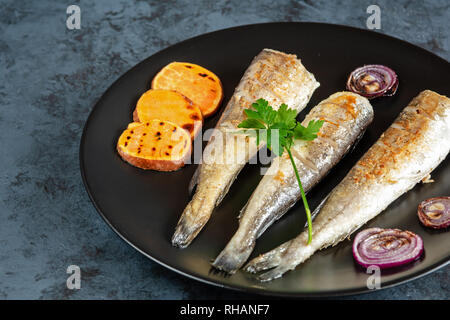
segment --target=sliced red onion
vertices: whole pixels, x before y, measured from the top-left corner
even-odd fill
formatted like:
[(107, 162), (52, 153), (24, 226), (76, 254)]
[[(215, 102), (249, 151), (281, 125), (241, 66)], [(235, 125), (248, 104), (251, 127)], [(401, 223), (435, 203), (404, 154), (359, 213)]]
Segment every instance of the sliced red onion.
[(395, 72), (391, 69), (382, 65), (377, 65), (365, 65), (354, 70), (350, 75), (347, 81), (347, 89), (370, 99), (382, 96), (390, 96), (394, 95), (398, 87), (398, 78)]
[(390, 268), (406, 264), (419, 258), (423, 251), (423, 241), (419, 236), (409, 231), (404, 231), (397, 229), (368, 228), (358, 233), (353, 242), (353, 255), (357, 263), (366, 268), (373, 265), (383, 269)]
[(428, 199), (420, 203), (418, 207), (418, 216), (423, 225), (436, 229), (442, 229), (448, 227), (450, 224), (450, 197), (437, 197)]

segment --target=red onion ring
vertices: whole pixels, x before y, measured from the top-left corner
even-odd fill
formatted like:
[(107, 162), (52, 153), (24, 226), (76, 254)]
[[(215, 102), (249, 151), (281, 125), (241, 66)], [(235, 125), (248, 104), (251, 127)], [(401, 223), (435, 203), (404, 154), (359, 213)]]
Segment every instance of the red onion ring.
[(434, 197), (426, 200), (420, 203), (418, 207), (418, 215), (419, 219), (424, 226), (429, 227), (436, 229), (442, 229), (448, 227), (450, 224), (450, 197)]
[(419, 236), (409, 231), (404, 231), (397, 229), (368, 228), (358, 233), (353, 242), (353, 256), (357, 263), (366, 268), (374, 265), (383, 269), (390, 268), (406, 264), (419, 258), (423, 251), (423, 241)]
[(348, 90), (354, 92), (370, 99), (382, 96), (390, 96), (394, 95), (398, 87), (398, 78), (395, 72), (391, 69), (382, 65), (377, 65), (365, 65), (354, 70), (349, 76), (346, 86)]

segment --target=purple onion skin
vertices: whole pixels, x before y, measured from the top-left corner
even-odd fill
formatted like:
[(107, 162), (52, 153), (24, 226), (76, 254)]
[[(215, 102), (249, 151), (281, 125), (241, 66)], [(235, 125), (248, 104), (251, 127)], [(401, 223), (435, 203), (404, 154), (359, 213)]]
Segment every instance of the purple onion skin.
[[(397, 74), (391, 69), (383, 65), (377, 65), (365, 65), (356, 69), (352, 71), (348, 78), (346, 86), (349, 91), (356, 93), (365, 97), (371, 99), (383, 96), (391, 96), (395, 94), (397, 90), (399, 82)], [(364, 77), (368, 75), (372, 76), (375, 80), (372, 81), (372, 83), (376, 83), (380, 86), (379, 90), (373, 91), (368, 91), (365, 87), (364, 81), (365, 81)]]
[[(418, 215), (419, 219), (424, 226), (429, 227), (435, 229), (442, 229), (446, 228), (450, 226), (450, 197), (434, 197), (436, 198), (431, 198), (424, 201), (419, 204), (418, 209)], [(432, 217), (428, 216), (426, 212), (430, 211), (429, 208), (432, 204), (440, 203), (444, 206), (444, 210), (433, 210), (433, 212), (437, 212), (442, 211), (442, 213), (440, 217), (433, 219)]]
[[(353, 256), (356, 262), (363, 267), (367, 268), (370, 266), (377, 266), (381, 269), (386, 269), (396, 267), (407, 264), (418, 259), (422, 254), (424, 250), (423, 241), (419, 236), (409, 231), (404, 231), (397, 229), (368, 228), (358, 233), (353, 242)], [(388, 241), (395, 237), (396, 240), (409, 239), (408, 244), (413, 247), (405, 254), (405, 257), (401, 258), (397, 255), (389, 257), (385, 256), (379, 256), (378, 259), (371, 259), (360, 252), (362, 250), (361, 246), (369, 244), (372, 240), (389, 237)], [(386, 252), (390, 252), (388, 248)], [(392, 249), (390, 253), (392, 254)]]

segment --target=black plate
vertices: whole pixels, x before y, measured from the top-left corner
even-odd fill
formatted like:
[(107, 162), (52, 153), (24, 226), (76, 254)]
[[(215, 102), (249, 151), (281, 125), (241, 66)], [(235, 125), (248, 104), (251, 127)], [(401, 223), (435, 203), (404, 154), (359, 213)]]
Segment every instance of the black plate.
[[(96, 208), (106, 221), (125, 241), (151, 259), (179, 273), (210, 284), (253, 292), (289, 296), (340, 295), (367, 291), (367, 273), (352, 262), (351, 241), (344, 241), (337, 246), (317, 253), (305, 263), (282, 278), (268, 283), (258, 283), (253, 276), (241, 271), (228, 278), (210, 271), (210, 262), (223, 248), (238, 226), (236, 216), (260, 180), (260, 165), (247, 165), (204, 229), (190, 247), (182, 251), (171, 246), (170, 240), (178, 219), (189, 199), (188, 184), (196, 166), (188, 165), (177, 172), (169, 173), (139, 170), (122, 161), (115, 150), (116, 140), (132, 118), (132, 112), (140, 95), (149, 89), (152, 77), (164, 66), (173, 61), (185, 61), (199, 64), (215, 72), (223, 82), (225, 96), (220, 112), (205, 122), (205, 128), (213, 127), (252, 58), (264, 48), (271, 48), (298, 55), (308, 70), (312, 72), (321, 84), (305, 110), (300, 115), (300, 119), (316, 104), (334, 92), (344, 90), (347, 76), (354, 68), (366, 64), (384, 64), (398, 72), (400, 83), (397, 95), (373, 101), (375, 119), (356, 148), (341, 161), (324, 180), (307, 195), (312, 209), (339, 182), (353, 165), (391, 123), (408, 102), (422, 90), (429, 89), (450, 96), (450, 64), (432, 53), (400, 40), (377, 33), (343, 26), (311, 23), (271, 23), (238, 27), (205, 34), (174, 45), (155, 54), (137, 65), (121, 77), (106, 91), (89, 116), (82, 138), (80, 152), (81, 170), (85, 185)], [(425, 242), (425, 255), (421, 260), (403, 268), (382, 273), (381, 287), (386, 287), (422, 276), (448, 263), (450, 259), (450, 233), (432, 231), (421, 226), (416, 215), (417, 204), (428, 197), (450, 195), (450, 170), (447, 159), (432, 173), (436, 183), (417, 186), (389, 206), (387, 210), (368, 223), (366, 227), (393, 227), (410, 230), (419, 234)], [(285, 217), (271, 227), (258, 241), (252, 257), (268, 250), (297, 235), (305, 219), (301, 204), (297, 204)]]

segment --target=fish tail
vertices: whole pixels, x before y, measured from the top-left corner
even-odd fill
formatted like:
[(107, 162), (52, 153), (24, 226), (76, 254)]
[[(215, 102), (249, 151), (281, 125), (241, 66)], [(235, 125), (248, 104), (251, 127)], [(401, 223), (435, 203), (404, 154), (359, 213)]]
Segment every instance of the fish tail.
[(284, 265), (279, 265), (273, 269), (266, 272), (258, 276), (257, 279), (262, 282), (265, 282), (273, 280), (281, 277), (285, 273), (290, 270), (294, 269), (296, 267), (288, 267)]
[(237, 251), (234, 245), (234, 241), (230, 241), (226, 248), (222, 251), (212, 264), (216, 268), (231, 274), (235, 273), (238, 269), (242, 267), (252, 252), (255, 245), (255, 240), (248, 240), (239, 244), (241, 245)]
[(189, 245), (202, 229), (208, 220), (208, 218), (198, 217), (200, 216), (195, 217), (193, 216), (192, 201), (185, 209), (177, 224), (175, 231), (172, 237), (172, 245), (179, 248), (185, 248)]
[(275, 249), (253, 260), (249, 263), (249, 267), (255, 272), (259, 271), (268, 270), (257, 277), (260, 282), (270, 281), (281, 277), (285, 273), (296, 268), (296, 266), (304, 262), (316, 252), (318, 244), (312, 244), (306, 245), (307, 237), (307, 232), (303, 232), (297, 237), (281, 245)]
[(290, 245), (291, 241), (289, 241), (284, 243), (278, 247), (272, 250), (253, 259), (244, 267), (245, 271), (252, 273), (255, 273), (276, 267), (280, 264), (283, 254)]

